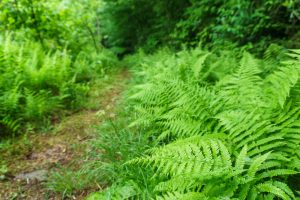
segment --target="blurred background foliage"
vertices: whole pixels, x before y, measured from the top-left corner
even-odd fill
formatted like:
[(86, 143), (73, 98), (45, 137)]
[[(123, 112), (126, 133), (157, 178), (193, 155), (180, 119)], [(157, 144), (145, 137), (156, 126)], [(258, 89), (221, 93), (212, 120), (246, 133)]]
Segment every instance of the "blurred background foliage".
[[(102, 33), (107, 36), (108, 46), (112, 47), (118, 52), (130, 52), (140, 47), (144, 47), (145, 50), (152, 51), (157, 47), (166, 44), (172, 47), (179, 48), (183, 45), (194, 47), (200, 43), (209, 47), (216, 45), (223, 45), (229, 42), (239, 46), (246, 45), (250, 50), (261, 51), (274, 42), (287, 45), (289, 47), (295, 47), (295, 40), (299, 42), (300, 18), (300, 2), (296, 0), (269, 0), (265, 1), (259, 0), (254, 1), (246, 0), (218, 0), (214, 1), (204, 0), (199, 1), (195, 0), (156, 0), (152, 1), (140, 0), (104, 0), (105, 4), (103, 11), (105, 22), (103, 25)], [(287, 42), (288, 39), (293, 42)]]
[(99, 14), (102, 3), (97, 0), (62, 0), (47, 1), (43, 0), (2, 0), (0, 4), (0, 115), (0, 136), (14, 135), (19, 132), (49, 126), (67, 110), (78, 110), (83, 106), (89, 91), (90, 85), (94, 80), (104, 76), (109, 68), (115, 67), (118, 62), (114, 54), (102, 48), (101, 41)]
[(99, 30), (100, 24), (98, 15), (98, 11), (101, 6), (101, 2), (96, 0), (91, 0), (87, 1), (83, 0), (76, 1), (66, 0), (60, 1), (56, 0), (52, 1), (40, 0), (5, 0), (0, 3), (0, 8), (2, 11), (0, 15), (0, 30), (5, 31), (12, 31), (20, 35), (19, 38), (23, 39), (25, 37), (39, 42), (47, 49), (67, 48), (75, 53), (77, 53), (83, 49), (89, 44), (98, 50), (100, 38)]

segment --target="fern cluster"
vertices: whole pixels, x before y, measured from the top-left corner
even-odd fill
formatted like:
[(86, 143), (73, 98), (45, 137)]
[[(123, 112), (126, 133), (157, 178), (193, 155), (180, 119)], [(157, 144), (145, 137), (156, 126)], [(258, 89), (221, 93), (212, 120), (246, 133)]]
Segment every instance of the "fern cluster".
[[(12, 34), (5, 34), (3, 38), (0, 37), (0, 136), (9, 134), (24, 130), (26, 122), (30, 122), (33, 126), (48, 123), (51, 116), (64, 108), (72, 109), (76, 109), (82, 105), (89, 89), (88, 81), (104, 73), (105, 68), (104, 64), (112, 63), (108, 59), (104, 59), (96, 54), (79, 53), (75, 58), (71, 56), (67, 50), (51, 52), (45, 51), (39, 43), (27, 41), (28, 42), (18, 42), (12, 39)], [(103, 64), (99, 61), (106, 61)]]
[[(294, 50), (285, 55), (280, 54), (272, 47), (266, 52), (264, 60), (256, 59), (247, 52), (237, 55), (231, 52), (212, 53), (198, 49), (180, 52), (174, 55), (167, 50), (163, 50), (154, 55), (148, 56), (137, 56), (128, 60), (138, 62), (138, 74), (140, 81), (134, 89), (131, 98), (136, 105), (137, 117), (130, 126), (142, 127), (146, 134), (151, 138), (155, 137), (160, 145), (148, 151), (145, 156), (130, 161), (127, 165), (150, 167), (156, 172), (152, 176), (158, 181), (152, 195), (159, 199), (294, 199), (299, 196), (300, 146), (299, 128), (300, 124), (299, 86), (300, 82), (300, 50)], [(281, 57), (282, 61), (275, 61)]]

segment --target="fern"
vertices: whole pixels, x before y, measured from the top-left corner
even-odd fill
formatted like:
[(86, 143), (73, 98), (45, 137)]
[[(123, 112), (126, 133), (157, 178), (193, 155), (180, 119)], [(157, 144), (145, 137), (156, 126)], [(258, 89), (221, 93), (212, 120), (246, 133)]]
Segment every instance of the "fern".
[[(136, 110), (138, 119), (131, 124), (142, 127), (162, 133), (156, 136), (163, 145), (148, 151), (148, 155), (131, 161), (127, 165), (136, 165), (151, 166), (155, 171), (154, 177), (159, 177), (164, 180), (157, 184), (154, 192), (161, 195), (157, 199), (217, 199), (295, 199), (296, 192), (287, 180), (299, 173), (300, 154), (299, 149), (300, 142), (299, 131), (299, 98), (297, 94), (299, 82), (299, 50), (293, 51), (288, 55), (294, 58), (284, 62), (271, 62), (272, 52), (267, 52), (264, 60), (258, 60), (248, 53), (244, 53), (238, 65), (233, 65), (233, 69), (217, 72), (223, 68), (218, 65), (213, 64), (217, 56), (211, 53), (206, 53), (198, 49), (191, 51), (185, 51), (178, 53), (176, 58), (171, 56), (162, 60), (156, 55), (150, 56), (151, 60), (155, 58), (156, 62), (143, 63), (144, 72), (140, 74), (146, 82), (134, 88), (132, 98), (137, 103)], [(210, 78), (214, 74), (219, 74), (213, 82)], [(227, 59), (225, 55), (219, 58)]]
[(204, 195), (194, 192), (184, 193), (180, 193), (176, 192), (172, 193), (171, 192), (167, 193), (167, 194), (163, 196), (159, 196), (155, 199), (158, 200), (195, 200), (199, 199), (208, 200), (209, 198), (204, 196)]
[(79, 68), (85, 68), (93, 71), (94, 77), (96, 70), (86, 66), (92, 65), (91, 61), (83, 57), (72, 58), (67, 50), (47, 51), (38, 42), (26, 41), (22, 42), (14, 40), (12, 34), (5, 34), (4, 40), (0, 42), (0, 116), (1, 132), (20, 132), (26, 123), (31, 123), (35, 126), (39, 127), (43, 121), (47, 121), (52, 114), (63, 108), (69, 108), (74, 109), (80, 107), (83, 103), (89, 89), (87, 82), (79, 82)]

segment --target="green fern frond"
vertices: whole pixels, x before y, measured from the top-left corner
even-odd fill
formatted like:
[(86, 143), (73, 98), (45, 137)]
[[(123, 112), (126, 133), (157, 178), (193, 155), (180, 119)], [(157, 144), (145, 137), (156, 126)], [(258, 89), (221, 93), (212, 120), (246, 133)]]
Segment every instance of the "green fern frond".
[[(203, 69), (205, 61), (207, 58), (211, 53), (205, 53), (205, 54), (199, 57), (192, 67), (192, 68), (194, 75), (195, 78), (198, 79), (200, 78), (200, 73)], [(204, 75), (205, 78), (204, 72), (202, 75), (201, 73), (202, 77)]]
[(223, 143), (218, 140), (206, 139), (197, 144), (183, 144), (179, 149), (178, 146), (170, 145), (160, 149), (157, 149), (151, 156), (135, 160), (134, 162), (150, 165), (157, 169), (157, 173), (164, 174), (168, 175), (169, 174), (176, 176), (182, 174), (200, 174), (204, 175), (214, 170), (217, 165), (217, 169), (221, 168), (225, 169), (231, 167), (230, 155), (227, 149)]
[(295, 67), (291, 66), (284, 66), (270, 75), (265, 79), (265, 90), (267, 95), (266, 97), (269, 101), (268, 105), (274, 105), (273, 101), (275, 100), (275, 107), (277, 103), (281, 108), (283, 108), (285, 102), (288, 97), (289, 97), (292, 86), (293, 88), (297, 82), (299, 78), (298, 74), (298, 70)]
[(257, 175), (256, 179), (260, 180), (261, 179), (270, 178), (278, 176), (288, 175), (286, 176), (297, 174), (298, 172), (293, 170), (285, 169), (273, 169), (275, 170), (270, 170), (263, 172), (258, 175)]
[(271, 153), (266, 153), (268, 154), (265, 154), (259, 157), (254, 160), (253, 161), (249, 168), (247, 172), (247, 176), (249, 180), (250, 180), (254, 179), (256, 174), (260, 169), (261, 165), (265, 162), (270, 154)]
[[(250, 54), (244, 53), (242, 60), (240, 61), (240, 65), (237, 71), (233, 74), (225, 77), (217, 83), (216, 87), (220, 90), (219, 95), (223, 98), (225, 103), (227, 104), (228, 108), (232, 108), (241, 107), (251, 109), (257, 108), (257, 106), (265, 106), (263, 100), (261, 96), (262, 90), (261, 86), (262, 84), (262, 78), (258, 75), (260, 75), (261, 71), (258, 66), (257, 60), (253, 58)], [(234, 96), (236, 98), (231, 98)]]
[(6, 115), (8, 116), (6, 116), (2, 119), (0, 120), (0, 124), (4, 125), (4, 127), (5, 127), (12, 132), (15, 133), (18, 131), (19, 131), (20, 127), (21, 127), (20, 120), (20, 119), (15, 120), (10, 116)]
[(260, 192), (265, 192), (273, 194), (278, 197), (282, 198), (284, 200), (288, 200), (295, 199), (295, 196), (294, 196), (292, 191), (288, 188), (286, 184), (280, 182), (268, 181), (270, 182), (266, 182), (259, 184), (256, 186)]
[(173, 193), (170, 192), (166, 194), (165, 195), (156, 197), (156, 200), (197, 200), (201, 199), (205, 200), (209, 200), (211, 198), (206, 197), (205, 195), (194, 192), (185, 193), (181, 193), (177, 192)]
[(243, 170), (246, 162), (247, 156), (247, 154), (248, 148), (246, 144), (242, 149), (240, 153), (237, 157), (235, 163), (235, 170)]

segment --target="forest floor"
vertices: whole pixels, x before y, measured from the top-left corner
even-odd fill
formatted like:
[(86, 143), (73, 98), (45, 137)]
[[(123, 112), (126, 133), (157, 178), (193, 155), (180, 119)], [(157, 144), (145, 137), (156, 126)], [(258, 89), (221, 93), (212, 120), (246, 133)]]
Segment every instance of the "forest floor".
[[(108, 78), (99, 80), (92, 86), (90, 95), (85, 108), (77, 112), (68, 115), (58, 122), (52, 124), (52, 128), (45, 133), (36, 132), (17, 139), (10, 143), (0, 146), (0, 200), (16, 200), (20, 199), (31, 200), (41, 200), (45, 199), (54, 200), (63, 199), (62, 194), (54, 193), (48, 190), (45, 184), (50, 173), (61, 169), (70, 165), (80, 167), (80, 163), (87, 154), (89, 141), (96, 137), (95, 126), (99, 126), (101, 122), (109, 118), (115, 118), (115, 108), (117, 103), (121, 96), (121, 93), (124, 91), (130, 76), (127, 70), (120, 70), (114, 75), (109, 75)], [(83, 199), (89, 191), (81, 191), (72, 197), (72, 199)]]

